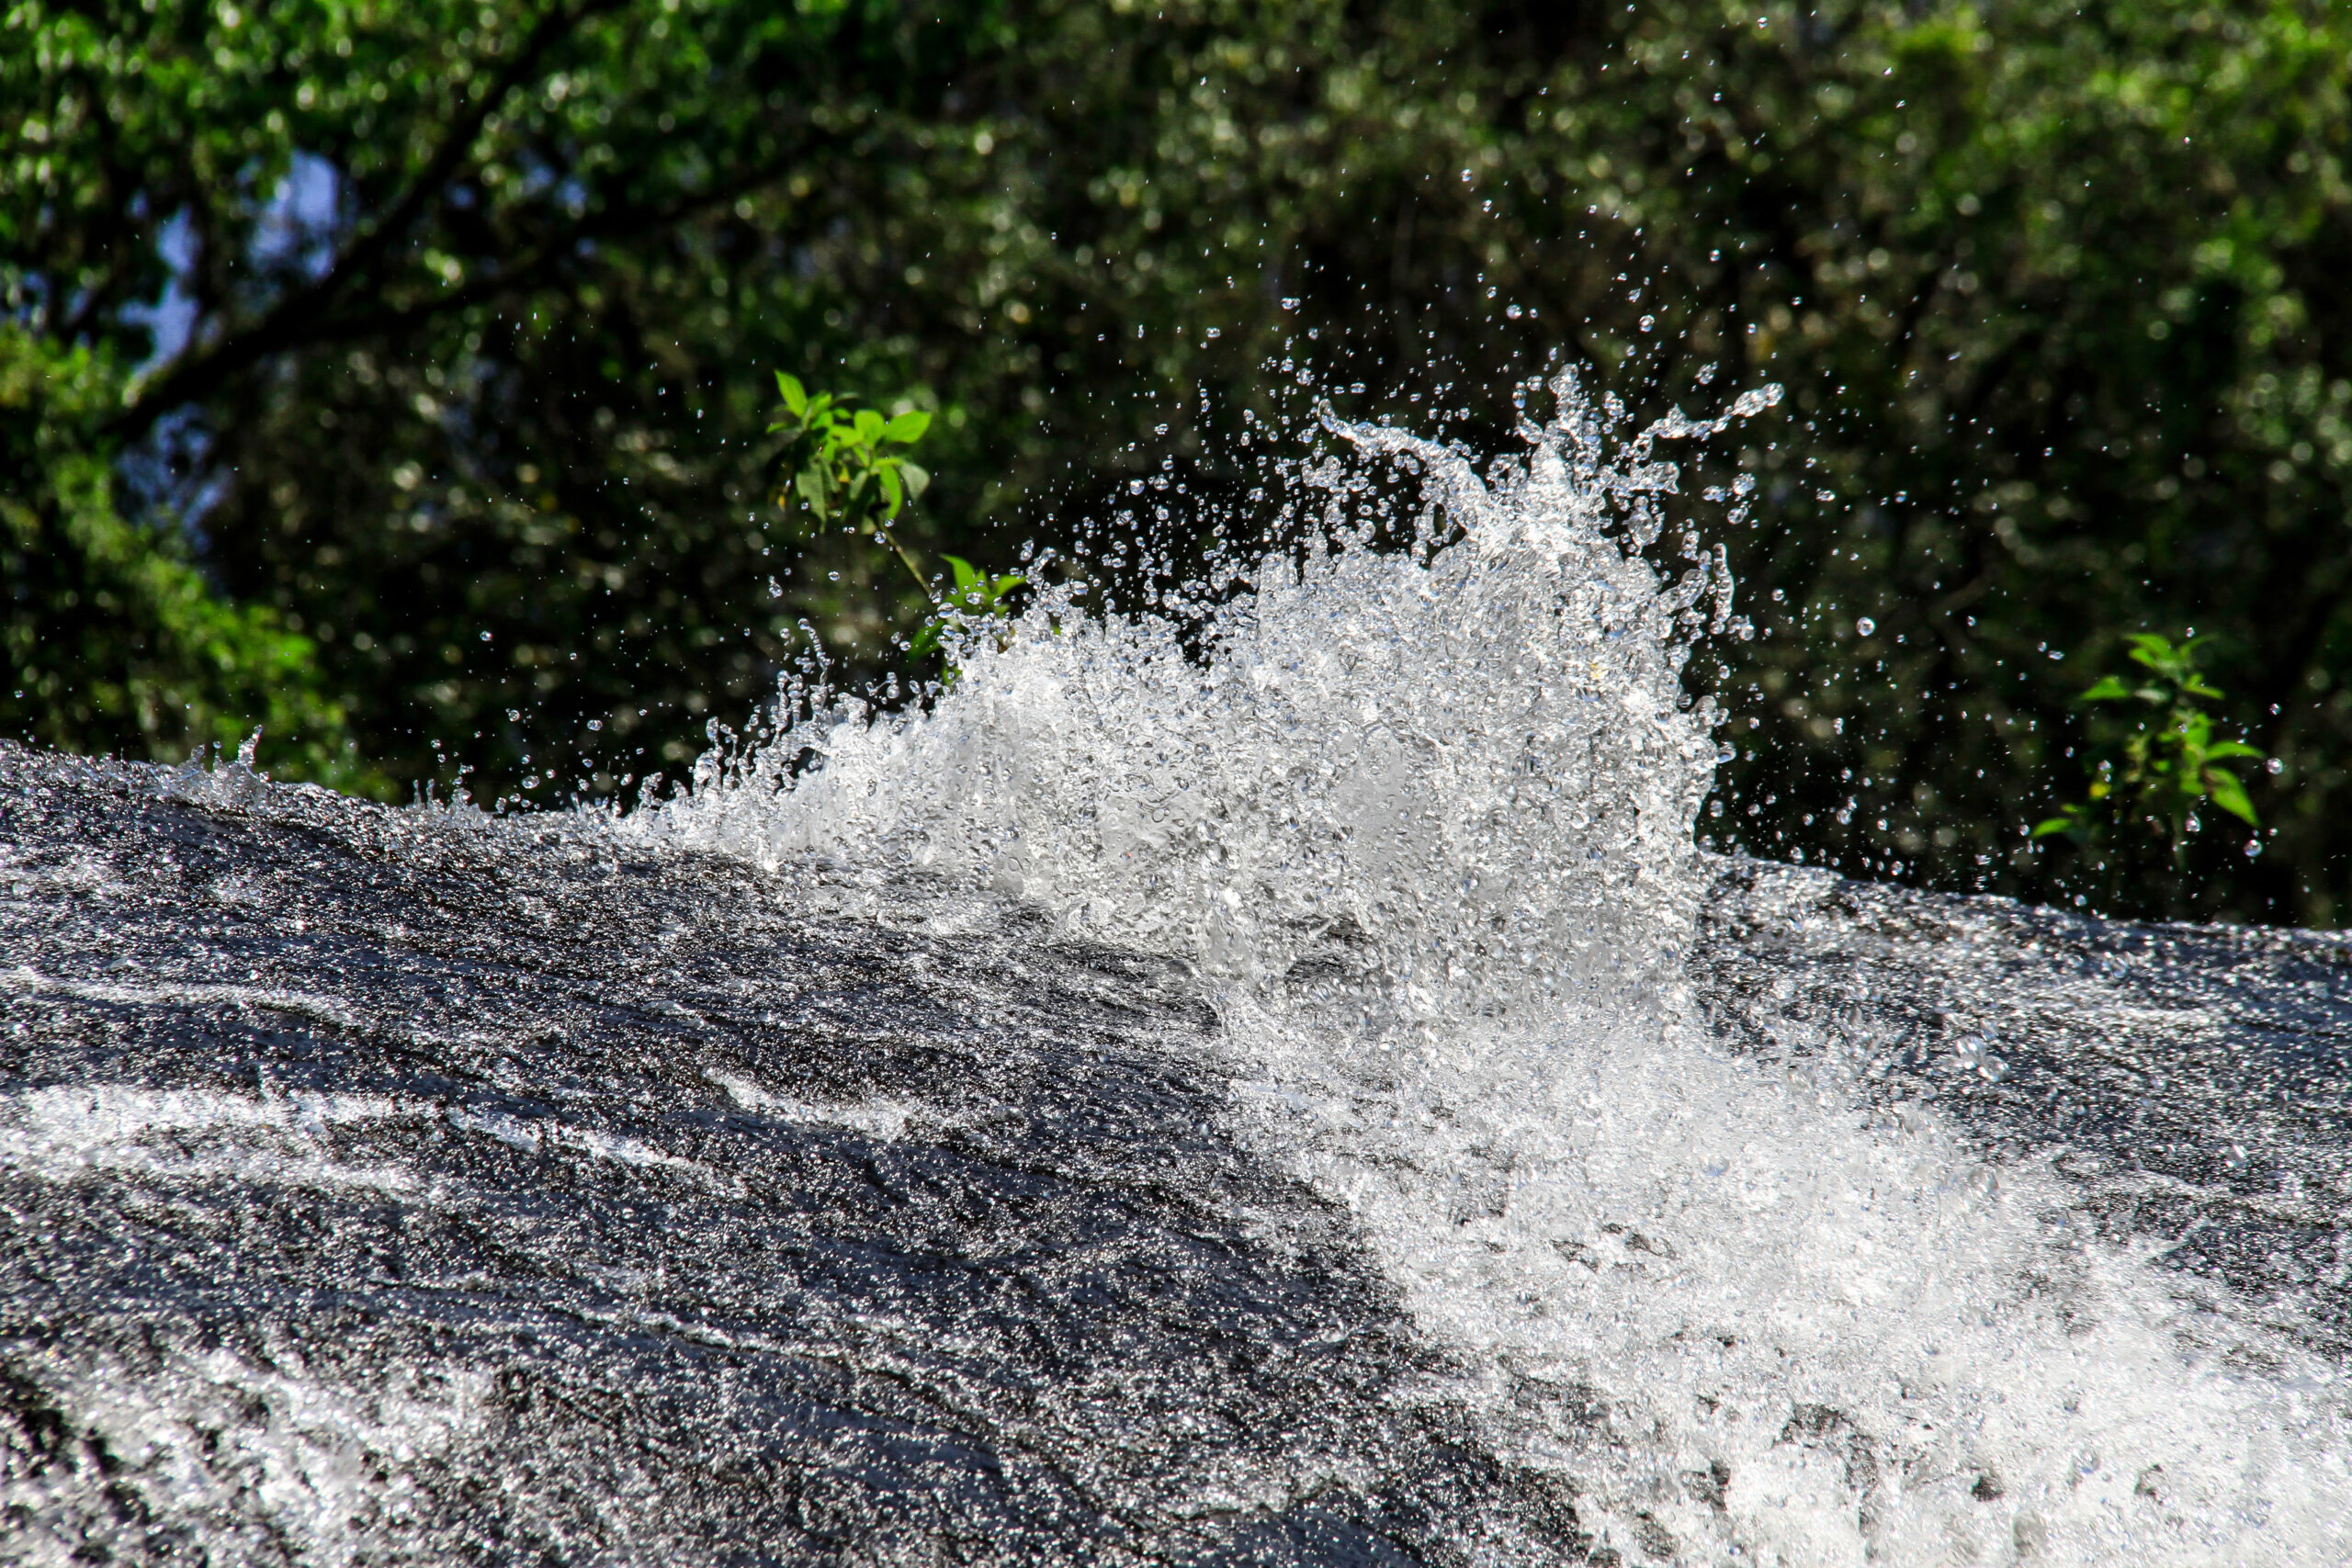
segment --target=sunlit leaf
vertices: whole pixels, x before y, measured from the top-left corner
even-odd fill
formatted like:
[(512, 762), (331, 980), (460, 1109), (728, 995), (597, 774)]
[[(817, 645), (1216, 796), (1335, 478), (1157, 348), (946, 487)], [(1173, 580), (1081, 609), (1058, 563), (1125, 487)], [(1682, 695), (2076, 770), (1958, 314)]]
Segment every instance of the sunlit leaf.
[(2222, 770), (2212, 769), (2206, 772), (2204, 779), (2214, 803), (2250, 826), (2259, 826), (2257, 814), (2241, 782), (2234, 776)]

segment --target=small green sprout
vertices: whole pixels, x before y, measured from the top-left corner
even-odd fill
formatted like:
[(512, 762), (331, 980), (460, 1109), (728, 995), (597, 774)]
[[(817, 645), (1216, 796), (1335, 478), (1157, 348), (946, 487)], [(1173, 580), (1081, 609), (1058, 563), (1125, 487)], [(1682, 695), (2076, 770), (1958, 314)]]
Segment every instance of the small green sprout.
[(786, 477), (775, 500), (787, 507), (796, 496), (818, 527), (837, 525), (887, 544), (920, 582), (925, 581), (921, 568), (891, 528), (908, 501), (919, 497), (929, 485), (928, 472), (893, 446), (910, 447), (928, 431), (932, 416), (923, 411), (909, 411), (887, 419), (876, 411), (849, 408), (849, 397), (829, 393), (808, 394), (797, 378), (779, 371), (775, 379), (785, 405), (783, 416), (767, 428), (787, 437), (780, 460)]
[[(953, 586), (941, 595), (893, 527), (907, 502), (921, 496), (929, 484), (929, 474), (900, 449), (910, 447), (928, 431), (932, 415), (914, 410), (887, 419), (876, 411), (852, 408), (847, 395), (808, 393), (797, 378), (779, 371), (776, 378), (785, 411), (768, 431), (786, 435), (776, 502), (788, 509), (795, 498), (817, 528), (838, 526), (886, 544), (906, 567), (934, 608), (909, 646), (911, 658), (944, 650), (948, 635), (990, 622), (1008, 623), (1012, 612), (1005, 596), (1026, 581), (1020, 574), (987, 575), (958, 556), (944, 556), (954, 576)], [(1000, 629), (1000, 645), (1010, 634)]]
[(2198, 668), (2199, 650), (2207, 638), (2175, 644), (2158, 634), (2134, 635), (2129, 657), (2146, 671), (2129, 679), (2108, 675), (2081, 694), (2080, 703), (2132, 705), (2140, 709), (2128, 734), (2096, 761), (2086, 800), (2063, 805), (2060, 814), (2034, 827), (2031, 837), (2064, 836), (2082, 847), (2097, 842), (2108, 822), (2120, 818), (2137, 823), (2166, 843), (2177, 870), (2184, 864), (2187, 840), (2199, 825), (2199, 810), (2207, 802), (2254, 828), (2260, 822), (2241, 780), (2224, 764), (2239, 759), (2259, 759), (2261, 752), (2239, 740), (2213, 739), (2213, 721), (2199, 704), (2222, 695)]

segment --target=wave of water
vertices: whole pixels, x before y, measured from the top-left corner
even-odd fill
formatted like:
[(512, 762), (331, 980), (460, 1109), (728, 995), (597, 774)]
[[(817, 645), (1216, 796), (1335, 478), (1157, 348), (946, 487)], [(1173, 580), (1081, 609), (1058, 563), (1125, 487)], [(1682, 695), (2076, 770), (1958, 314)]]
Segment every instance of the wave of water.
[[(812, 855), (927, 870), (1044, 907), (1072, 934), (1187, 956), (1216, 987), (1242, 1130), (1354, 1215), (1422, 1331), (1457, 1353), (1465, 1401), (1499, 1452), (1564, 1476), (1607, 1544), (1628, 1558), (1734, 1562), (2340, 1562), (2352, 1558), (2352, 1450), (2339, 1369), (2248, 1320), (2185, 1304), (2172, 1281), (2076, 1223), (2063, 1182), (2035, 1165), (1993, 1165), (1934, 1118), (1873, 1116), (1837, 1042), (1799, 1074), (1736, 1052), (1705, 1025), (1679, 977), (1705, 874), (1692, 831), (1720, 757), (1715, 711), (1683, 695), (1682, 669), (1700, 637), (1740, 633), (1721, 555), (1671, 521), (1677, 443), (1703, 441), (1778, 394), (1748, 393), (1722, 418), (1632, 425), (1559, 379), (1553, 419), (1483, 477), (1460, 452), (1385, 427), (1334, 426), (1341, 449), (1287, 474), (1294, 521), (1331, 548), (1264, 562), (1224, 602), (1091, 615), (1078, 588), (1046, 590), (1010, 630), (966, 638), (957, 682), (925, 711), (888, 713), (796, 691), (778, 728), (705, 761), (692, 793), (622, 820), (621, 832), (782, 863)], [(1385, 473), (1401, 463), (1420, 479), (1408, 549), (1374, 547)], [(1736, 515), (1744, 493), (1702, 498)]]

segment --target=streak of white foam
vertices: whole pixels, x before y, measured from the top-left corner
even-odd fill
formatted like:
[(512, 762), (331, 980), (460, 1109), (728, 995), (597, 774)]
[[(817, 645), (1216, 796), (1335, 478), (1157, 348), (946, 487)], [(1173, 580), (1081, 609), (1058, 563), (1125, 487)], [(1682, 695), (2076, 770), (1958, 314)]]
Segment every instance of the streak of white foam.
[(635, 1139), (594, 1128), (571, 1125), (551, 1120), (522, 1117), (497, 1111), (472, 1111), (452, 1106), (446, 1113), (446, 1121), (459, 1131), (487, 1136), (526, 1154), (537, 1154), (555, 1148), (640, 1168), (675, 1171), (714, 1190), (735, 1192), (741, 1189), (734, 1177), (703, 1163), (664, 1152)]
[[(431, 1108), (368, 1095), (303, 1094), (268, 1100), (218, 1091), (150, 1089), (113, 1083), (34, 1089), (0, 1095), (0, 1164), (49, 1179), (70, 1180), (98, 1172), (208, 1177), (327, 1189), (352, 1188), (413, 1194), (424, 1185), (405, 1168), (393, 1164), (353, 1164), (323, 1156), (311, 1129), (430, 1114)], [(201, 1134), (204, 1146), (191, 1152), (188, 1139), (172, 1134)]]
[(21, 966), (4, 976), (9, 984), (34, 992), (51, 992), (87, 1001), (129, 1006), (226, 1007), (282, 1011), (341, 1029), (356, 1030), (362, 1026), (359, 1018), (336, 999), (312, 993), (253, 984), (218, 983), (183, 983), (137, 984), (98, 981), (51, 976)]
[(448, 1032), (428, 1031), (414, 1018), (393, 1024), (381, 1018), (366, 1018), (332, 996), (259, 983), (170, 981), (139, 983), (56, 976), (22, 966), (0, 974), (0, 985), (37, 993), (49, 993), (102, 1005), (280, 1012), (347, 1032), (381, 1034), (390, 1031), (420, 1046), (460, 1046), (503, 1043), (505, 1036), (494, 1029), (472, 1029)]
[(734, 1190), (733, 1177), (620, 1134), (492, 1111), (441, 1106), (430, 1100), (372, 1095), (299, 1092), (261, 1097), (199, 1089), (164, 1089), (101, 1083), (34, 1089), (0, 1096), (0, 1164), (53, 1179), (71, 1179), (97, 1171), (205, 1176), (297, 1186), (362, 1188), (412, 1194), (423, 1186), (406, 1168), (393, 1164), (354, 1164), (324, 1157), (320, 1146), (327, 1128), (339, 1125), (443, 1119), (460, 1132), (481, 1134), (533, 1154), (553, 1147), (640, 1168), (673, 1170), (708, 1187)]
[(815, 1104), (771, 1093), (746, 1077), (712, 1069), (704, 1076), (725, 1091), (740, 1107), (759, 1111), (795, 1125), (836, 1125), (887, 1142), (894, 1142), (903, 1135), (909, 1120), (917, 1108), (896, 1100), (880, 1099), (846, 1104)]

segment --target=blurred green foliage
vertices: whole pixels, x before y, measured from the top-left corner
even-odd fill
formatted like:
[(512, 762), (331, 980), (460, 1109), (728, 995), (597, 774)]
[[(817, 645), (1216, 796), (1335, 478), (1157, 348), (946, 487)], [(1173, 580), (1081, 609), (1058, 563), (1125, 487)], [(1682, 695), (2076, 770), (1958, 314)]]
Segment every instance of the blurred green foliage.
[[(691, 758), (707, 717), (742, 717), (810, 626), (854, 671), (890, 665), (931, 607), (875, 537), (831, 533), (797, 554), (774, 526), (766, 367), (860, 394), (882, 415), (932, 412), (931, 490), (892, 529), (911, 552), (1009, 566), (1017, 541), (1061, 542), (1136, 494), (1247, 535), (1266, 428), (1319, 386), (1350, 415), (1389, 415), (1489, 450), (1510, 446), (1516, 382), (1565, 354), (1639, 411), (1706, 408), (1768, 378), (1791, 396), (1715, 466), (1758, 480), (1757, 525), (1726, 542), (1762, 637), (1692, 664), (1737, 716), (1713, 840), (1927, 883), (2155, 910), (2189, 887), (2188, 912), (2334, 924), (2352, 915), (2352, 280), (2346, 164), (2352, 21), (2321, 1), (1745, 6), (1200, 0), (751, 6), (733, 0), (228, 4), (17, 5), (0, 28), (0, 270), (9, 320), (46, 357), (141, 367), (77, 449), (129, 476), (144, 540), (182, 537), (218, 588), (308, 641), (365, 754), (397, 781), (477, 768), (487, 786), (549, 798)], [(2111, 883), (2021, 830), (2077, 781), (2089, 736), (2062, 653), (2103, 666), (2132, 634), (2189, 626), (2209, 639), (2229, 698), (2216, 720), (2283, 764), (2253, 781), (2265, 854), (2217, 823)]]
[(391, 782), (363, 764), (308, 640), (286, 630), (270, 606), (229, 604), (197, 572), (181, 535), (124, 521), (114, 503), (115, 477), (104, 444), (88, 438), (89, 421), (119, 403), (119, 378), (87, 347), (59, 352), (10, 324), (0, 323), (0, 466), (11, 479), (0, 501), (0, 733), (56, 745), (178, 761), (206, 744), (233, 748), (257, 726), (276, 739), (275, 755), (290, 773), (353, 790), (386, 795)]

